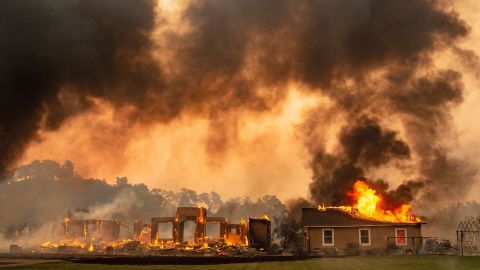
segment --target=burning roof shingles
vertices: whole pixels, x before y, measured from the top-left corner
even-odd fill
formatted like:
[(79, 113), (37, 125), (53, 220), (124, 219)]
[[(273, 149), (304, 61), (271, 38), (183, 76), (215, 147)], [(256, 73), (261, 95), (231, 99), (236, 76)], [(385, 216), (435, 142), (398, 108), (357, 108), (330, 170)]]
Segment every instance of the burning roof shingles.
[(397, 252), (416, 252), (422, 248), (424, 238), (421, 234), (421, 227), (423, 223), (419, 222), (395, 222), (380, 220), (376, 220), (370, 217), (363, 216), (354, 209), (345, 209), (334, 207), (332, 208), (302, 208), (302, 225), (305, 237), (304, 246), (305, 251), (309, 253), (327, 253), (332, 251), (336, 254), (343, 253), (352, 255), (370, 252), (381, 253), (393, 251)]
[(326, 207), (325, 209), (313, 208), (302, 208), (302, 226), (356, 226), (379, 225), (416, 224), (418, 222), (393, 222), (378, 220), (362, 215), (353, 208), (350, 210), (343, 210), (340, 208), (330, 208)]

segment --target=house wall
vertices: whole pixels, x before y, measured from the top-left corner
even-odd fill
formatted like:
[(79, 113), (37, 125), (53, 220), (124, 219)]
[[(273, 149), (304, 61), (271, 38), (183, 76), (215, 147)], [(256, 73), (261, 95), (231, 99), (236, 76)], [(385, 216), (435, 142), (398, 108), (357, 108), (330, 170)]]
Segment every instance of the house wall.
[[(405, 228), (407, 229), (407, 245), (397, 245), (398, 248), (403, 249), (407, 249), (418, 248), (421, 244), (419, 239), (412, 239), (408, 237), (421, 237), (421, 227), (416, 225), (410, 226), (382, 226), (348, 227), (306, 227), (305, 230), (306, 235), (305, 242), (305, 251), (313, 253), (326, 249), (350, 249), (355, 248), (367, 250), (370, 249), (387, 249), (387, 237), (395, 237), (395, 228)], [(323, 237), (322, 230), (325, 229), (334, 229), (334, 245), (323, 245)], [(359, 234), (359, 229), (370, 229), (370, 245), (360, 245)], [(389, 241), (390, 245), (395, 243), (395, 239), (390, 239)]]

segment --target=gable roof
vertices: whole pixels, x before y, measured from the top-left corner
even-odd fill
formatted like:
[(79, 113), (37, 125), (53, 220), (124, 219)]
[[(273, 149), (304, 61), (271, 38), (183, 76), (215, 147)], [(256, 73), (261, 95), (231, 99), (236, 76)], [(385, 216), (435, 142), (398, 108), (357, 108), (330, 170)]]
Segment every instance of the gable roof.
[(416, 226), (422, 223), (403, 223), (387, 222), (364, 218), (342, 210), (340, 209), (328, 209), (321, 211), (316, 208), (302, 208), (302, 227), (309, 226), (334, 227), (378, 226), (396, 226), (401, 225)]

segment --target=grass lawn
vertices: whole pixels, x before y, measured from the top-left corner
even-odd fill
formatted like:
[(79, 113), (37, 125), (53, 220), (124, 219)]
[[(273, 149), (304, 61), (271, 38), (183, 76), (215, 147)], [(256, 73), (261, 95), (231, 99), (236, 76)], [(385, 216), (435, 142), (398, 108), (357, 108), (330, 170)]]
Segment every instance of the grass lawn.
[(147, 266), (123, 265), (75, 264), (77, 263), (63, 262), (50, 263), (15, 267), (0, 268), (1, 269), (91, 269), (95, 270), (108, 269), (119, 269), (123, 270), (136, 269), (161, 269), (198, 270), (241, 269), (268, 270), (273, 269), (290, 270), (301, 270), (305, 269), (326, 270), (404, 270), (480, 270), (480, 257), (429, 256), (357, 256), (359, 257), (341, 258), (323, 258), (289, 262), (273, 262), (217, 265), (157, 265)]

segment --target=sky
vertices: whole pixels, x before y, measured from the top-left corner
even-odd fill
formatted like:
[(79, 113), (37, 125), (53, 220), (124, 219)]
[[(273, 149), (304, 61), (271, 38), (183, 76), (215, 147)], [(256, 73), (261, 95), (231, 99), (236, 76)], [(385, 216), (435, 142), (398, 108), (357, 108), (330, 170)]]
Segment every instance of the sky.
[[(212, 125), (204, 116), (193, 113), (183, 115), (167, 122), (140, 122), (122, 121), (128, 112), (128, 108), (119, 110), (114, 103), (93, 97), (89, 100), (93, 105), (87, 111), (69, 118), (56, 130), (40, 130), (36, 139), (31, 141), (16, 165), (25, 164), (37, 159), (51, 159), (61, 162), (68, 159), (75, 164), (76, 171), (84, 177), (101, 178), (113, 183), (116, 177), (126, 176), (132, 183), (144, 183), (151, 187), (174, 190), (178, 190), (184, 187), (201, 192), (215, 191), (225, 197), (248, 196), (255, 198), (267, 194), (273, 194), (284, 200), (297, 197), (308, 197), (312, 174), (309, 154), (298, 131), (310, 110), (320, 107), (327, 108), (331, 105), (329, 99), (321, 94), (304, 91), (305, 85), (292, 83), (287, 86), (286, 97), (266, 113), (240, 111), (232, 114), (219, 114), (215, 116), (222, 120), (231, 117), (236, 125), (225, 127)], [(463, 102), (452, 109), (451, 129), (444, 139), (451, 155), (466, 159), (476, 166), (480, 165), (477, 155), (480, 149), (479, 106), (480, 102), (478, 62), (472, 61), (471, 65), (460, 64), (459, 56), (448, 50), (439, 52), (433, 57), (435, 65), (439, 67), (455, 67), (462, 72), (465, 89)], [(154, 35), (159, 51), (165, 48), (163, 37), (171, 32), (188, 32), (190, 26), (183, 22), (182, 11), (186, 5), (187, 1), (159, 1), (158, 9), (164, 16), (158, 24)], [(473, 0), (451, 1), (455, 9), (471, 28), (468, 36), (459, 41), (462, 48), (469, 49), (480, 55), (479, 43), (480, 35), (480, 2)], [(371, 177), (388, 178), (392, 185), (398, 185), (406, 172), (388, 168), (373, 171)], [(480, 189), (480, 179), (476, 176), (474, 185), (464, 200), (474, 200)], [(212, 146), (212, 136), (222, 136), (226, 138), (214, 138), (214, 142), (223, 143), (227, 137), (226, 148)], [(173, 60), (167, 55), (158, 52), (158, 62), (167, 63)], [(328, 129), (327, 138), (334, 138), (337, 129)], [(335, 141), (327, 139), (327, 148), (336, 148)], [(166, 65), (172, 68), (165, 73), (175, 73), (175, 65)], [(223, 128), (222, 132), (211, 133), (211, 129)]]

